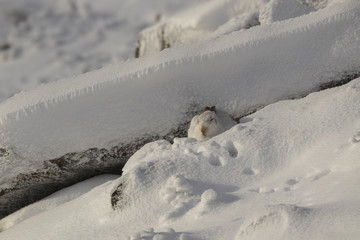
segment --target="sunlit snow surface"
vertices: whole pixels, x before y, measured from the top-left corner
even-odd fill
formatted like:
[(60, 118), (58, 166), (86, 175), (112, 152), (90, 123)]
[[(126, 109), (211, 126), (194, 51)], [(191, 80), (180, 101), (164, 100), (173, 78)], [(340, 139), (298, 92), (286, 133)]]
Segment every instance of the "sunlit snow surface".
[(344, 3), (332, 4), (325, 8), (303, 16), (262, 26), (254, 27), (246, 31), (240, 31), (218, 38), (187, 46), (175, 47), (157, 54), (114, 65), (76, 77), (47, 84), (15, 96), (0, 105), (0, 135), (1, 147), (6, 148), (13, 152), (12, 162), (2, 165), (0, 171), (8, 174), (18, 174), (15, 169), (19, 162), (25, 167), (35, 169), (45, 160), (59, 157), (69, 152), (83, 151), (93, 147), (108, 147), (121, 141), (129, 141), (147, 134), (165, 134), (190, 119), (188, 113), (199, 107), (215, 105), (233, 116), (240, 116), (271, 103), (284, 99), (298, 97), (318, 89), (320, 84), (341, 78), (342, 74), (353, 73), (360, 64), (360, 47), (356, 44), (359, 36), (360, 22), (358, 15), (360, 5), (358, 1), (349, 0)]
[[(358, 225), (360, 221), (359, 157), (360, 153), (360, 78), (351, 83), (341, 87), (312, 94), (303, 99), (282, 101), (271, 105), (243, 119), (241, 123), (224, 133), (207, 141), (197, 141), (193, 139), (176, 139), (173, 145), (165, 141), (154, 142), (145, 146), (130, 159), (122, 177), (115, 181), (104, 184), (75, 199), (28, 219), (1, 233), (1, 239), (128, 239), (129, 235), (136, 239), (348, 239), (358, 239), (360, 232)], [(125, 186), (118, 210), (111, 209), (110, 195), (120, 182)], [(0, 221), (4, 225), (10, 225), (17, 219), (11, 216)]]
[(19, 92), (39, 85), (93, 70), (134, 57), (138, 31), (156, 23), (156, 15), (164, 18), (173, 13), (199, 2), (203, 2), (206, 0), (149, 0), (145, 1), (137, 0), (104, 0), (100, 1), (88, 0), (59, 0), (55, 1), (39, 0), (2, 0), (0, 4), (0, 102)]
[[(268, 106), (240, 120), (239, 124), (222, 134), (207, 141), (197, 141), (193, 139), (175, 139), (173, 144), (163, 141), (150, 143), (134, 154), (125, 167), (123, 176), (91, 189), (80, 196), (67, 197), (67, 191), (57, 194), (51, 207), (42, 206), (40, 202), (0, 221), (1, 239), (179, 239), (257, 239), (358, 239), (360, 235), (360, 174), (360, 78), (344, 86), (311, 94), (299, 100), (279, 100), (291, 97), (297, 97), (314, 90), (329, 79), (335, 79), (342, 73), (355, 71), (360, 64), (359, 44), (360, 8), (358, 1), (339, 0), (318, 11), (297, 18), (256, 27), (190, 46), (179, 47), (154, 55), (112, 66), (75, 78), (52, 83), (18, 95), (1, 104), (1, 144), (13, 147), (13, 151), (27, 158), (19, 158), (1, 165), (1, 173), (16, 173), (21, 168), (29, 168), (41, 164), (39, 160), (69, 151), (74, 151), (98, 144), (106, 144), (119, 138), (128, 138), (141, 133), (157, 133), (177, 126), (191, 104), (216, 105), (234, 115), (240, 115), (257, 106)], [(123, 187), (122, 196), (117, 204), (117, 210), (112, 209), (110, 196), (121, 183)], [(70, 187), (69, 192), (77, 191)]]

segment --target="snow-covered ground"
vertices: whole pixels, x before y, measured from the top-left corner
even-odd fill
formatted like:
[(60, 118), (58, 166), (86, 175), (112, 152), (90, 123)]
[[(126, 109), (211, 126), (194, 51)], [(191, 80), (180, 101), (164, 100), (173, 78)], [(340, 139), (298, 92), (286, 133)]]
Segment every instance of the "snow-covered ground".
[(87, 0), (59, 0), (55, 1), (37, 0), (1, 0), (0, 6), (0, 102), (19, 92), (45, 83), (97, 69), (109, 64), (119, 62), (134, 57), (137, 38), (137, 34), (143, 29), (156, 23), (156, 15), (163, 18), (189, 6), (207, 0), (149, 0), (145, 1), (137, 0), (105, 0), (101, 1)]
[[(48, 200), (31, 205), (1, 220), (1, 239), (185, 239), (358, 239), (360, 219), (360, 161), (360, 78), (343, 86), (314, 93), (298, 100), (285, 100), (318, 91), (323, 84), (342, 79), (347, 75), (358, 74), (360, 70), (360, 3), (356, 0), (321, 1), (323, 8), (304, 15), (305, 11), (277, 21), (230, 33), (226, 31), (192, 45), (175, 47), (156, 54), (110, 66), (96, 71), (42, 86), (15, 96), (0, 104), (0, 147), (8, 150), (11, 155), (1, 158), (1, 186), (11, 185), (10, 179), (21, 171), (36, 169), (46, 160), (69, 152), (85, 150), (92, 147), (108, 147), (120, 141), (129, 141), (145, 134), (163, 134), (190, 120), (189, 114), (205, 106), (214, 105), (236, 117), (258, 110), (253, 114), (243, 118), (231, 129), (207, 141), (198, 141), (188, 138), (175, 138), (173, 144), (163, 140), (148, 144), (133, 155), (123, 169), (124, 173), (120, 178), (101, 184), (105, 178), (92, 181), (85, 183), (56, 194)], [(276, 8), (282, 15), (281, 0), (270, 0), (272, 19), (277, 19)], [(229, 31), (234, 21), (232, 17), (227, 26)]]
[(22, 209), (4, 219), (0, 220), (0, 231), (3, 231), (22, 221), (33, 216), (52, 209), (67, 202), (71, 201), (75, 199), (88, 192), (99, 185), (103, 184), (108, 181), (113, 180), (119, 177), (119, 175), (101, 175), (84, 181), (74, 185), (68, 188), (63, 189), (33, 204), (28, 207)]

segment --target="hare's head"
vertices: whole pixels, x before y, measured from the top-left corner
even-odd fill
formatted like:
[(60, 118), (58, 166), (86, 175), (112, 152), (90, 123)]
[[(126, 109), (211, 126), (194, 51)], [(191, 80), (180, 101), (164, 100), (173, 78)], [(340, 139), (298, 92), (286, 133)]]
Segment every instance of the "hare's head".
[(205, 107), (204, 112), (200, 114), (193, 117), (190, 124), (188, 131), (188, 137), (193, 138), (200, 140), (207, 140), (215, 136), (220, 134), (230, 128), (237, 123), (231, 119), (231, 117), (221, 110), (217, 111), (214, 105), (211, 107)]
[(221, 130), (220, 122), (218, 116), (217, 117), (215, 106), (211, 107), (207, 107), (203, 110), (206, 110), (201, 114), (200, 114), (198, 119), (200, 126), (200, 130), (202, 134), (205, 138), (210, 138), (218, 134)]

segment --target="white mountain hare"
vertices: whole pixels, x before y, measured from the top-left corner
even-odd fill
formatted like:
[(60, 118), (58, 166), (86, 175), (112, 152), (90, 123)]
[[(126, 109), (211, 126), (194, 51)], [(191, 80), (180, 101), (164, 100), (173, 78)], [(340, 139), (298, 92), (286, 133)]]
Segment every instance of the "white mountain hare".
[(202, 114), (194, 116), (191, 121), (190, 126), (188, 130), (188, 138), (194, 138), (198, 140), (207, 140), (229, 129), (237, 124), (227, 113), (223, 111), (219, 111), (215, 109), (215, 105), (211, 107), (205, 107), (204, 111)]

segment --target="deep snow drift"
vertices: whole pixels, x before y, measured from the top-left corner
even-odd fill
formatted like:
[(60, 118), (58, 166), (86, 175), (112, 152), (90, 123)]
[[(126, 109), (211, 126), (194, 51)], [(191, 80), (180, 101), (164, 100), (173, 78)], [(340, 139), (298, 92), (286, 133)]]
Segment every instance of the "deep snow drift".
[[(176, 139), (174, 144), (162, 141), (147, 144), (130, 159), (124, 170), (124, 174), (118, 180), (106, 183), (75, 199), (26, 220), (1, 233), (1, 239), (130, 239), (195, 239), (348, 239), (357, 239), (360, 233), (358, 226), (360, 219), (359, 163), (360, 145), (360, 78), (344, 86), (309, 95), (303, 99), (282, 101), (271, 105), (241, 120), (241, 123), (228, 131), (207, 141), (198, 141), (186, 138)], [(115, 212), (111, 207), (110, 195), (121, 182), (122, 188)], [(1, 220), (2, 225), (10, 224), (16, 220), (16, 216)], [(33, 207), (29, 206), (27, 212)]]

